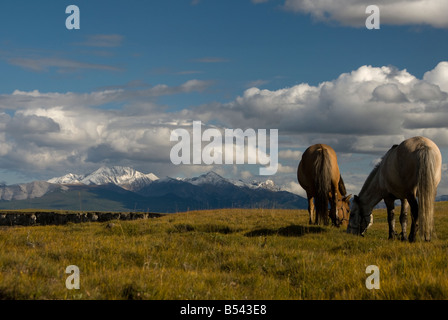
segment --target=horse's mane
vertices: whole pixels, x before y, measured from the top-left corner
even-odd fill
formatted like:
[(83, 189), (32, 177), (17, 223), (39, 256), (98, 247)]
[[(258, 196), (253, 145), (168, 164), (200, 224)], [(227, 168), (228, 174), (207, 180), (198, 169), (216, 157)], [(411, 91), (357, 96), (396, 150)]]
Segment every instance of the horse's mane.
[(381, 164), (384, 157), (383, 157), (379, 163), (377, 164), (376, 165), (367, 178), (360, 192), (360, 194), (364, 192), (364, 191), (370, 184), (374, 177), (375, 177), (378, 170)]
[(394, 149), (399, 146), (396, 144), (392, 146), (381, 159), (379, 163), (377, 163), (367, 178), (360, 192), (361, 193), (363, 192), (366, 187), (370, 185), (371, 182), (375, 176), (378, 171), (379, 168), (383, 162), (384, 158)]

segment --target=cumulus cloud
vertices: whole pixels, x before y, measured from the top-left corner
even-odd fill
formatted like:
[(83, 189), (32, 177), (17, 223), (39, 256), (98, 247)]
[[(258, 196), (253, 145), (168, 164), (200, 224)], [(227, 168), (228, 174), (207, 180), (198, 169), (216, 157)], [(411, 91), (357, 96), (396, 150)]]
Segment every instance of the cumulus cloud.
[(369, 16), (365, 13), (367, 6), (374, 4), (378, 6), (380, 10), (380, 14), (381, 24), (398, 25), (427, 25), (438, 28), (448, 28), (448, 22), (446, 15), (448, 8), (448, 2), (443, 0), (380, 0), (373, 3), (369, 0), (286, 0), (283, 6), (286, 10), (311, 15), (315, 20), (329, 22), (335, 22), (345, 26), (360, 27), (364, 27), (366, 18)]
[[(158, 104), (157, 99), (162, 96), (205, 91), (212, 82), (192, 79), (176, 86), (142, 84), (117, 86), (86, 93), (25, 91), (17, 90), (10, 94), (0, 94), (0, 168), (18, 170), (22, 173), (37, 172), (47, 178), (70, 171), (81, 173), (97, 168), (99, 164), (128, 165), (160, 175), (193, 174), (211, 170), (233, 173), (231, 166), (175, 166), (171, 164), (169, 154), (174, 143), (170, 141), (171, 131), (180, 127), (192, 130), (192, 121), (201, 120), (204, 128), (233, 129), (279, 129), (279, 168), (276, 179), (296, 192), (301, 192), (295, 182), (295, 172), (302, 153), (308, 146), (317, 143), (327, 143), (337, 151), (339, 162), (352, 161), (349, 157), (344, 158), (344, 153), (364, 154), (370, 161), (381, 156), (393, 145), (415, 135), (425, 135), (432, 139), (441, 147), (448, 147), (448, 93), (444, 76), (447, 63), (441, 62), (419, 79), (404, 69), (400, 70), (392, 66), (363, 66), (316, 85), (304, 83), (276, 90), (269, 90), (251, 87), (227, 103), (213, 102), (187, 109), (174, 111)], [(237, 166), (237, 176), (256, 178), (259, 166)], [(352, 170), (343, 177), (347, 185), (359, 186), (365, 177)], [(121, 108), (107, 108), (117, 103), (121, 104)]]
[[(304, 83), (292, 87), (271, 91), (254, 87), (247, 90), (234, 100), (225, 104), (216, 103), (204, 105), (195, 110), (195, 115), (204, 121), (218, 120), (225, 126), (263, 128), (278, 128), (280, 134), (292, 136), (301, 136), (301, 143), (308, 144), (319, 141), (329, 141), (341, 151), (349, 152), (382, 153), (392, 145), (412, 135), (426, 134), (434, 138), (443, 146), (447, 146), (447, 141), (440, 138), (440, 130), (447, 131), (445, 121), (448, 115), (448, 93), (438, 85), (444, 80), (440, 75), (445, 73), (445, 63), (440, 63), (425, 75), (425, 79), (418, 79), (404, 69), (400, 70), (392, 66), (375, 67), (371, 66), (363, 66), (350, 72), (342, 74), (334, 80), (326, 81), (314, 86)], [(437, 135), (430, 132), (430, 128), (438, 128)]]
[(377, 101), (380, 101), (393, 103), (408, 102), (407, 98), (406, 97), (400, 90), (396, 84), (384, 84), (386, 85), (381, 85), (375, 88), (375, 89), (372, 93), (373, 99)]
[(302, 153), (301, 151), (288, 149), (287, 150), (283, 150), (279, 151), (279, 157), (283, 159), (288, 159), (297, 160), (301, 159)]
[(193, 79), (185, 82), (177, 86), (170, 86), (163, 84), (152, 86), (147, 86), (147, 88), (134, 90), (122, 88), (108, 89), (86, 93), (80, 93), (68, 92), (64, 93), (54, 92), (39, 92), (38, 90), (28, 91), (15, 90), (12, 94), (0, 94), (0, 109), (7, 110), (17, 109), (44, 108), (56, 107), (60, 106), (76, 108), (81, 107), (93, 107), (105, 105), (109, 103), (136, 101), (145, 101), (163, 96), (181, 94), (186, 94), (194, 92), (204, 92), (213, 82)]
[(423, 79), (429, 82), (430, 83), (437, 85), (442, 91), (447, 92), (448, 92), (448, 63), (447, 61), (443, 61), (438, 64), (436, 68), (432, 70), (425, 73), (423, 77)]
[[(84, 168), (81, 173), (97, 167), (99, 163), (128, 165), (149, 168), (156, 164), (169, 161), (170, 142), (169, 138), (173, 123), (182, 123), (182, 114), (166, 112), (166, 108), (157, 105), (156, 98), (167, 95), (186, 94), (204, 91), (212, 83), (193, 79), (176, 86), (159, 85), (153, 86), (139, 86), (137, 90), (133, 86), (126, 89), (107, 89), (88, 93), (24, 91), (16, 90), (11, 94), (0, 94), (0, 129), (0, 142), (2, 146), (0, 168), (18, 170), (24, 173), (52, 174), (63, 173), (74, 168)], [(109, 108), (109, 104), (115, 105), (117, 102), (124, 105), (121, 109)]]

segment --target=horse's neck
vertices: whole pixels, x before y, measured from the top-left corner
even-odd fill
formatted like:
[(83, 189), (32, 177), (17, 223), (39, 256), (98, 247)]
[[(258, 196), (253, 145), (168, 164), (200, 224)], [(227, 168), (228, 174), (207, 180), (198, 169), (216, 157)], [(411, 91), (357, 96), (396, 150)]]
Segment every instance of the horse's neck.
[(370, 179), (366, 185), (364, 185), (359, 195), (361, 202), (365, 207), (369, 213), (382, 199), (382, 192), (380, 188), (379, 179), (379, 174), (380, 170), (377, 170), (375, 175)]

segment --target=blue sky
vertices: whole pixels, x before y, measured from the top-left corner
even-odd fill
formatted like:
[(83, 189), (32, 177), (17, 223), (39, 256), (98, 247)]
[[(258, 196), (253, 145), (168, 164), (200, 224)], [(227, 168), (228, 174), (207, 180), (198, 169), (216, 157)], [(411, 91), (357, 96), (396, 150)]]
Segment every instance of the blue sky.
[[(362, 65), (369, 64), (374, 66), (393, 65), (400, 69), (404, 68), (418, 77), (444, 59), (444, 53), (448, 47), (445, 29), (417, 26), (382, 26), (382, 30), (370, 31), (361, 27), (334, 26), (316, 21), (309, 15), (290, 12), (285, 9), (283, 1), (270, 1), (256, 5), (249, 0), (237, 0), (221, 1), (204, 0), (194, 4), (188, 0), (156, 1), (75, 1), (81, 12), (81, 30), (69, 30), (65, 29), (65, 8), (74, 1), (4, 1), (1, 12), (2, 67), (5, 71), (1, 81), (2, 93), (11, 92), (19, 87), (23, 90), (35, 90), (37, 82), (41, 91), (67, 90), (81, 92), (91, 91), (104, 86), (121, 85), (138, 80), (151, 84), (175, 85), (192, 78), (218, 81), (220, 91), (214, 95), (225, 101), (238, 94), (254, 81), (263, 80), (265, 88), (276, 89), (304, 82), (314, 84), (335, 78), (342, 73), (355, 69)], [(17, 56), (32, 59), (46, 58), (71, 60), (96, 65), (108, 66), (112, 70), (99, 72), (93, 67), (65, 72), (57, 67), (49, 67), (43, 72), (31, 73), (7, 62)], [(94, 35), (113, 35), (109, 43), (94, 42)]]
[[(448, 128), (440, 123), (448, 113), (447, 90), (448, 14), (447, 5), (439, 1), (378, 1), (381, 17), (381, 30), (367, 30), (365, 8), (371, 2), (349, 0), (331, 1), (273, 0), (263, 1), (247, 0), (93, 1), (79, 0), (71, 1), (51, 0), (42, 1), (4, 0), (0, 6), (0, 142), (4, 145), (0, 155), (0, 180), (9, 184), (37, 179), (47, 179), (70, 172), (86, 173), (102, 165), (128, 165), (145, 172), (153, 172), (159, 176), (190, 176), (213, 170), (231, 178), (258, 179), (255, 169), (247, 166), (173, 166), (169, 160), (169, 132), (183, 124), (199, 119), (206, 125), (216, 125), (222, 128), (279, 128), (281, 169), (273, 178), (277, 183), (300, 193), (294, 173), (301, 154), (310, 144), (321, 142), (330, 144), (337, 150), (350, 192), (356, 193), (375, 162), (393, 144), (413, 135), (421, 134), (432, 138), (446, 155)], [(80, 8), (80, 30), (67, 30), (65, 8), (73, 3)], [(448, 194), (448, 183), (441, 185)]]

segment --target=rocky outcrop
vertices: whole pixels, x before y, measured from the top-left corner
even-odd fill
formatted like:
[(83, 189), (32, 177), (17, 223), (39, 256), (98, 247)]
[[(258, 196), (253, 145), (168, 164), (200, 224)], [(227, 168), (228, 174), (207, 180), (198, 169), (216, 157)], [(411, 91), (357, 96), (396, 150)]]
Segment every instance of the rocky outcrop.
[(154, 213), (134, 212), (121, 213), (115, 212), (75, 212), (71, 213), (45, 212), (0, 212), (0, 226), (15, 226), (19, 225), (21, 226), (44, 225), (62, 225), (68, 223), (97, 222), (103, 222), (113, 220), (132, 220), (154, 218), (162, 216), (163, 214)]

